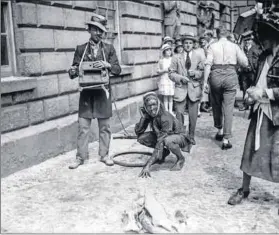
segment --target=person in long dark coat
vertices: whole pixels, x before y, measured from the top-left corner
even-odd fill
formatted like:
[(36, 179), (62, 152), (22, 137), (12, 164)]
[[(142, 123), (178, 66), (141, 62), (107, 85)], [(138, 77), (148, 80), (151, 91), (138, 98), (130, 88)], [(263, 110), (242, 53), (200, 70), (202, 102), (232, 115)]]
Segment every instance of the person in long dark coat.
[[(243, 92), (243, 100), (247, 90), (253, 83), (255, 79), (256, 75), (256, 69), (258, 61), (259, 56), (261, 51), (260, 49), (253, 41), (254, 38), (253, 35), (249, 35), (248, 37), (243, 40), (245, 40), (244, 51), (247, 57), (249, 62), (249, 66), (246, 68), (240, 68), (239, 71), (239, 80), (240, 88)], [(247, 110), (249, 109), (249, 105), (245, 104), (241, 105), (240, 104), (239, 110), (242, 111)]]
[(230, 198), (228, 202), (231, 205), (240, 204), (244, 198), (247, 198), (250, 192), (250, 184), (252, 176), (270, 181), (279, 183), (279, 25), (278, 23), (279, 17), (272, 13), (265, 13), (257, 22), (259, 38), (265, 50), (262, 53), (259, 58), (259, 62), (257, 71), (257, 75), (252, 87), (247, 90), (248, 96), (247, 100), (252, 104), (250, 116), (251, 120), (248, 131), (241, 163), (241, 169), (243, 172), (243, 178), (242, 187), (237, 190)]
[[(68, 168), (74, 169), (83, 164), (88, 158), (88, 148), (91, 120), (97, 118), (99, 130), (99, 156), (101, 157), (101, 161), (109, 165), (113, 165), (113, 161), (109, 155), (109, 151), (111, 135), (110, 124), (110, 118), (112, 115), (112, 107), (111, 96), (108, 97), (104, 89), (85, 89), (80, 92), (79, 109), (77, 150), (76, 161)], [(107, 70), (112, 74), (117, 75), (121, 73), (121, 68), (113, 45), (108, 44), (103, 42), (102, 39), (104, 35), (107, 31), (105, 26), (107, 20), (103, 17), (98, 15), (94, 15), (89, 23), (87, 23), (89, 32), (91, 36), (88, 43), (78, 45), (75, 51), (74, 57), (71, 69), (68, 71), (71, 79), (78, 77), (79, 71), (79, 66), (84, 53), (83, 61), (91, 61), (94, 67), (104, 71)], [(110, 94), (110, 84), (107, 88)]]

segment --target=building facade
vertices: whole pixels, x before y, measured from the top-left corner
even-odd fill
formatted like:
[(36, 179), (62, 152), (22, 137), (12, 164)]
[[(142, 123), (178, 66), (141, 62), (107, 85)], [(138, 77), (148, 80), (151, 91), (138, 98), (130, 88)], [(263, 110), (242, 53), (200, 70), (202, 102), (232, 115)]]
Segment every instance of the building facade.
[[(78, 88), (78, 80), (70, 80), (67, 73), (72, 61), (75, 47), (89, 40), (89, 35), (85, 28), (85, 22), (91, 19), (92, 12), (106, 16), (108, 20), (108, 32), (106, 40), (115, 46), (122, 68), (121, 76), (111, 78), (113, 99), (117, 101), (120, 116), (125, 126), (135, 122), (135, 118), (139, 116), (138, 108), (143, 94), (157, 89), (157, 77), (156, 72), (163, 35), (163, 10), (161, 1), (56, 1), (42, 0), (38, 1), (18, 0), (12, 1), (1, 1), (1, 138), (1, 174), (4, 176), (64, 152), (76, 148), (77, 122), (77, 115), (79, 95)], [(232, 1), (207, 1), (215, 4), (216, 28), (221, 24), (226, 25), (228, 29), (232, 31), (238, 12), (234, 11)], [(197, 34), (197, 21), (196, 14), (198, 1), (181, 1), (181, 17), (182, 23), (181, 34), (191, 31)], [(112, 131), (119, 131), (121, 126), (114, 109), (112, 120)], [(92, 140), (97, 140), (96, 122), (93, 124)], [(247, 3), (252, 1), (238, 1)]]

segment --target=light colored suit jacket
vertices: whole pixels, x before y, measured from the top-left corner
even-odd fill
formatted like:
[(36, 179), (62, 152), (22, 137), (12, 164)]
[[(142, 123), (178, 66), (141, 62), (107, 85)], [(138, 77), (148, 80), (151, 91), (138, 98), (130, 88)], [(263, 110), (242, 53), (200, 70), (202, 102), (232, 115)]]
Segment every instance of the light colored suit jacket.
[[(193, 49), (191, 59), (191, 65), (190, 70), (194, 71), (194, 77), (188, 77), (187, 71), (185, 65), (186, 62), (184, 53), (173, 55), (171, 63), (169, 70), (169, 78), (175, 82), (175, 89), (174, 100), (178, 102), (182, 102), (188, 95), (191, 101), (195, 102), (201, 99), (204, 80), (203, 75), (205, 57), (203, 53), (199, 53), (199, 52)], [(181, 80), (185, 77), (191, 80), (187, 84), (183, 84)]]

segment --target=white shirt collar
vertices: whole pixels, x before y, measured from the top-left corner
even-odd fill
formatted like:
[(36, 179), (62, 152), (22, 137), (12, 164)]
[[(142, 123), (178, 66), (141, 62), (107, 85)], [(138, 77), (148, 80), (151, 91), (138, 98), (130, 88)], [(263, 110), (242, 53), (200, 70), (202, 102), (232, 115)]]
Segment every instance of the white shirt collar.
[[(192, 49), (189, 53), (190, 60), (192, 58), (192, 54), (193, 50)], [(184, 53), (184, 57), (186, 61), (187, 56), (187, 52), (185, 50)]]

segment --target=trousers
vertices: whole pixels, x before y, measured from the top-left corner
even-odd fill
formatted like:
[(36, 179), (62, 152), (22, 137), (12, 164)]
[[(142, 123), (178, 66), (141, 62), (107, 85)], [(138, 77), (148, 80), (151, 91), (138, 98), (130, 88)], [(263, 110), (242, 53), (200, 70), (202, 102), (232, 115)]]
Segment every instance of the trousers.
[(181, 102), (174, 101), (174, 105), (176, 113), (176, 117), (184, 126), (184, 112), (186, 107), (187, 101), (188, 103), (189, 123), (189, 136), (190, 138), (194, 138), (195, 134), (195, 130), (197, 121), (198, 114), (199, 100), (194, 102), (190, 100), (188, 96)]
[[(89, 158), (88, 151), (88, 147), (90, 134), (90, 130), (92, 119), (79, 117), (78, 122), (78, 128), (77, 149), (77, 153), (76, 158), (83, 161)], [(110, 122), (110, 118), (98, 118), (99, 138), (99, 156), (103, 157), (107, 155), (109, 152), (110, 143), (111, 137)]]
[[(167, 136), (164, 140), (164, 145), (165, 147), (163, 153), (162, 159), (156, 159), (159, 160), (164, 161), (165, 157), (169, 155), (170, 154), (170, 150), (173, 152), (177, 152), (173, 150), (177, 150), (180, 151), (180, 148), (184, 148), (185, 147), (187, 143), (185, 138), (183, 135), (179, 134), (174, 134)], [(143, 145), (154, 149), (157, 143), (157, 138), (156, 133), (151, 131), (152, 132), (146, 132), (140, 135), (137, 140), (139, 143)]]
[(210, 95), (214, 122), (214, 126), (219, 129), (222, 129), (224, 124), (224, 138), (228, 139), (232, 137), (233, 110), (234, 108), (235, 98), (237, 90), (238, 80), (237, 74), (234, 68), (219, 68), (211, 71), (209, 82), (210, 86)]

